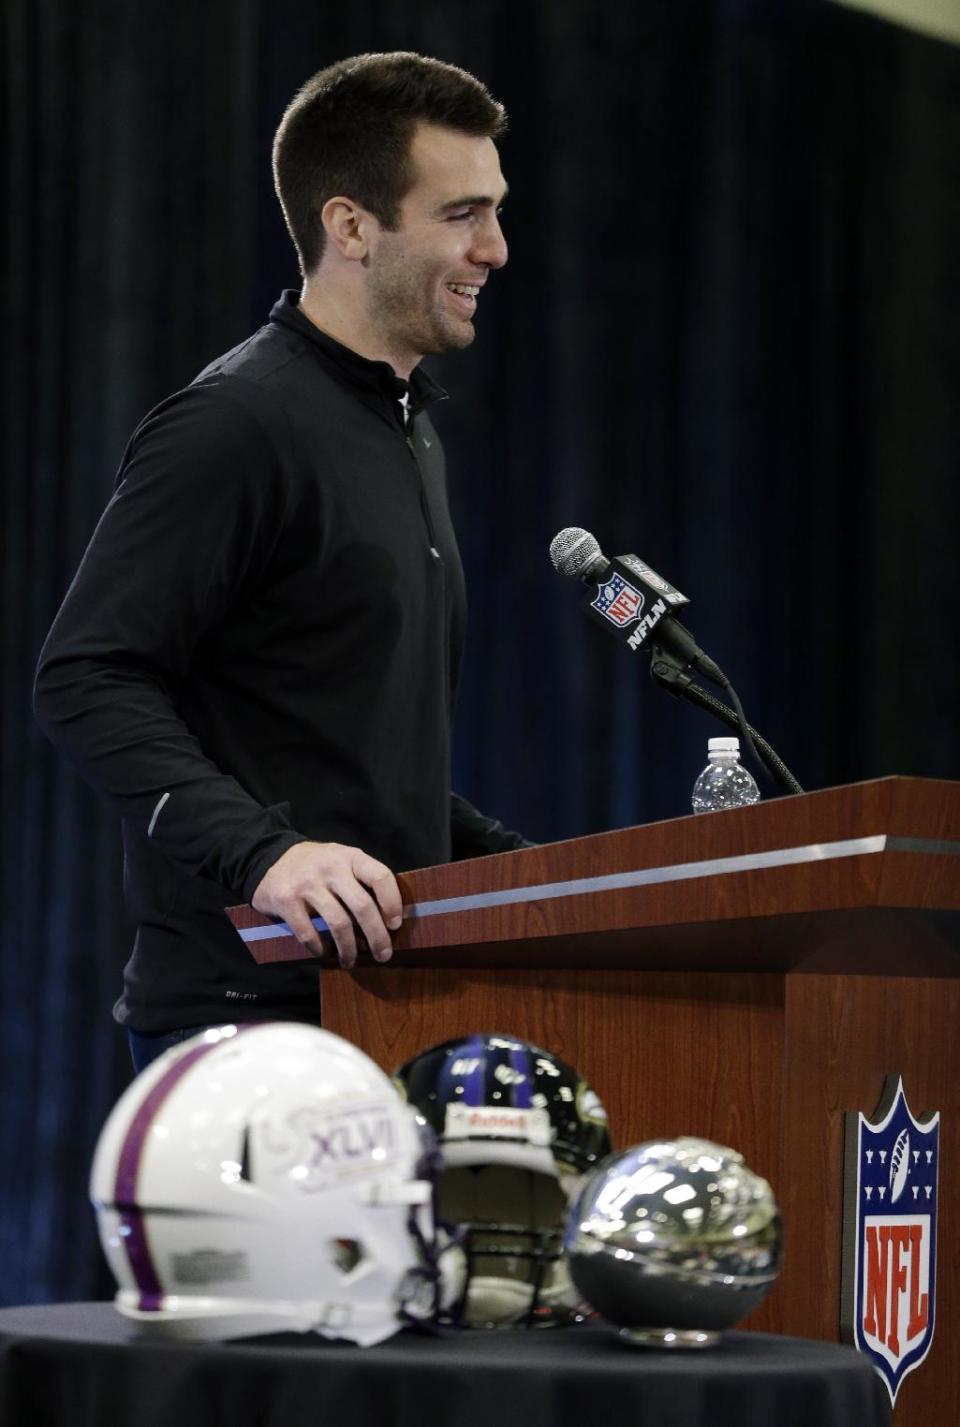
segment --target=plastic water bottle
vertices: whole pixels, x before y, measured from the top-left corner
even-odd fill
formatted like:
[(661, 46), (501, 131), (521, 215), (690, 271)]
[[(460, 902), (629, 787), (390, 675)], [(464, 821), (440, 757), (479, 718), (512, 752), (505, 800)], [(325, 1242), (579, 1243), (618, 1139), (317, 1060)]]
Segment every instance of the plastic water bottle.
[(760, 790), (750, 772), (742, 766), (739, 760), (739, 739), (735, 737), (715, 737), (708, 740), (708, 763), (695, 781), (692, 796), (692, 807), (695, 814), (753, 804), (760, 799)]

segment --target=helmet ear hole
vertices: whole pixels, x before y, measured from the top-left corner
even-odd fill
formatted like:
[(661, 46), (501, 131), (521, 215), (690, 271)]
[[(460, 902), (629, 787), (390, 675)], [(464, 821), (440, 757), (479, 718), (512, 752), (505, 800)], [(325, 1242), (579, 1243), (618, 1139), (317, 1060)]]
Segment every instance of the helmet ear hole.
[(366, 1256), (361, 1242), (351, 1238), (334, 1238), (329, 1241), (329, 1245), (332, 1262), (340, 1272), (346, 1276), (352, 1273), (364, 1260)]

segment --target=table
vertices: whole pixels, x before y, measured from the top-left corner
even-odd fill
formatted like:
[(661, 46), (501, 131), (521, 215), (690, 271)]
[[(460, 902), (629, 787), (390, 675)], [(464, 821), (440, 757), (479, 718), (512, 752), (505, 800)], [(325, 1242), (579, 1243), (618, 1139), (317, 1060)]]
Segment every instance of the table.
[(586, 1427), (602, 1423), (649, 1427), (890, 1427), (889, 1401), (879, 1377), (860, 1354), (834, 1344), (756, 1333), (730, 1333), (716, 1349), (690, 1353), (653, 1352), (627, 1347), (609, 1328), (593, 1323), (567, 1330), (478, 1332), (435, 1337), (405, 1332), (374, 1348), (362, 1349), (309, 1335), (285, 1334), (220, 1344), (144, 1343), (108, 1303), (75, 1303), (0, 1310), (0, 1427), (311, 1427)]

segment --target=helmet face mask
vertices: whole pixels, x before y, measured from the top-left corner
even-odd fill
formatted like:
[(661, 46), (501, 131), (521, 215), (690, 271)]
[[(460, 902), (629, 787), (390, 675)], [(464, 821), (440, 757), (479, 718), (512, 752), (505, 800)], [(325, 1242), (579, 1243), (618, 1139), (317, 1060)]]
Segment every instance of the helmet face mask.
[(579, 1321), (588, 1313), (572, 1283), (562, 1251), (563, 1230), (569, 1207), (586, 1173), (610, 1148), (603, 1105), (573, 1069), (548, 1052), (512, 1036), (475, 1035), (430, 1048), (396, 1071), (394, 1080), (436, 1133), (445, 1164), (439, 1186), (439, 1215), (459, 1232), (467, 1261), (466, 1290), (449, 1319), (465, 1327), (557, 1326)]
[(383, 1341), (407, 1322), (431, 1318), (459, 1292), (458, 1252), (436, 1234), (434, 1218), (437, 1160), (429, 1139), (382, 1072), (357, 1048), (315, 1027), (286, 1023), (220, 1028), (177, 1046), (146, 1069), (123, 1095), (100, 1133), (90, 1184), (104, 1251), (118, 1283), (117, 1308), (144, 1331), (163, 1336), (222, 1338), (269, 1332), (311, 1330), (363, 1344)]
[(578, 1321), (583, 1315), (571, 1299), (572, 1287), (563, 1256), (561, 1227), (569, 1204), (556, 1176), (499, 1163), (447, 1168), (441, 1178), (438, 1205), (441, 1219), (455, 1223), (462, 1232), (467, 1272), (466, 1295), (460, 1307), (459, 1322), (468, 1327), (491, 1327), (520, 1321), (530, 1326), (553, 1326)]

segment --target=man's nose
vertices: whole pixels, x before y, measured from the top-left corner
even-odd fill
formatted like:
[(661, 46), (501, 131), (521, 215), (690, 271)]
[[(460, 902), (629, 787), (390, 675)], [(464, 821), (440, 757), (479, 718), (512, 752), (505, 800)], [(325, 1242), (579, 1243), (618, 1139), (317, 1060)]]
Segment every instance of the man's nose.
[(507, 245), (498, 219), (495, 215), (491, 215), (489, 223), (483, 225), (482, 229), (478, 230), (471, 255), (475, 261), (490, 268), (501, 268), (506, 263), (508, 256)]

